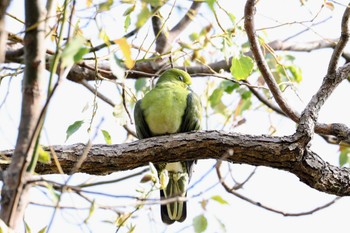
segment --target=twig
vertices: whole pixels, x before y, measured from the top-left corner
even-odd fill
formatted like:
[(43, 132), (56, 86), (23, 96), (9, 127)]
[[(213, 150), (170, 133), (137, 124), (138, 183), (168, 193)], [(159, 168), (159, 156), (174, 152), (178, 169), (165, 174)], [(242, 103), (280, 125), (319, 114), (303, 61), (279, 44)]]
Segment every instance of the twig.
[(256, 206), (275, 213), (290, 217), (301, 216), (310, 215), (316, 212), (324, 209), (330, 206), (340, 199), (342, 197), (337, 197), (335, 198), (331, 201), (323, 205), (308, 211), (297, 213), (291, 213), (278, 210), (274, 209), (259, 202), (257, 202), (243, 195), (242, 195), (235, 191), (235, 187), (229, 187), (225, 182), (222, 176), (220, 169), (221, 163), (217, 163), (216, 170), (219, 179), (222, 185), (227, 192), (232, 194), (237, 197), (247, 202)]
[(349, 25), (350, 9), (350, 5), (349, 3), (345, 10), (342, 18), (341, 27), (341, 35), (339, 40), (332, 54), (329, 64), (327, 74), (329, 75), (335, 72), (339, 61), (339, 59), (349, 39), (349, 28), (348, 23)]
[(281, 92), (265, 59), (262, 53), (260, 45), (257, 38), (255, 34), (254, 18), (255, 4), (255, 0), (247, 0), (245, 7), (245, 19), (244, 24), (247, 34), (251, 47), (252, 52), (256, 61), (258, 67), (264, 79), (276, 101), (280, 107), (293, 121), (298, 122), (299, 118), (299, 114), (293, 109), (289, 106), (287, 102), (283, 97)]

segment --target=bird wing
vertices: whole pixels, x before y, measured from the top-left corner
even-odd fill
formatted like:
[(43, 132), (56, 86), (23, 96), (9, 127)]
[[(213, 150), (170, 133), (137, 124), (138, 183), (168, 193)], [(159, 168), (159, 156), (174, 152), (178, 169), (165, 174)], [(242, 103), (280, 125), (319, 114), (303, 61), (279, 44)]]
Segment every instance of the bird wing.
[[(199, 130), (201, 127), (201, 117), (202, 119), (201, 111), (202, 107), (201, 106), (201, 102), (197, 94), (195, 93), (189, 88), (189, 93), (187, 97), (187, 103), (185, 111), (183, 117), (179, 132), (186, 132), (194, 130)], [(187, 171), (189, 175), (189, 177), (191, 177), (192, 171), (192, 166), (195, 161), (186, 161), (187, 166)]]
[(139, 139), (148, 138), (152, 136), (152, 135), (149, 128), (144, 116), (143, 111), (141, 107), (141, 104), (142, 100), (138, 100), (135, 106), (134, 113), (134, 117), (136, 128), (136, 132)]
[(189, 93), (187, 96), (187, 102), (185, 110), (179, 132), (186, 132), (194, 130), (199, 130), (201, 125), (201, 103), (199, 98), (197, 94), (195, 94), (189, 87)]

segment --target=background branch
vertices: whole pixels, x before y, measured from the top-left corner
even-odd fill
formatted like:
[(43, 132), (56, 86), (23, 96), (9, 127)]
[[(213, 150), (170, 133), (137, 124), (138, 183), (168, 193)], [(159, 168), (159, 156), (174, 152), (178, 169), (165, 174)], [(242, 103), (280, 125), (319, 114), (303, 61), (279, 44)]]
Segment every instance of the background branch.
[(0, 64), (4, 62), (4, 59), (6, 51), (7, 33), (7, 32), (5, 29), (5, 16), (6, 10), (10, 3), (10, 0), (2, 0), (0, 3)]

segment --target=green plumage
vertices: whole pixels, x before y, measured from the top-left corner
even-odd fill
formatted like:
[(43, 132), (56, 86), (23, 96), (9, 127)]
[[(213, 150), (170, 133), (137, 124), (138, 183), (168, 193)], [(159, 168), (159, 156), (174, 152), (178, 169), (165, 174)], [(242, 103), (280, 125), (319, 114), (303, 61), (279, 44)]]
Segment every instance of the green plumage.
[[(155, 87), (136, 103), (134, 114), (137, 135), (139, 139), (162, 135), (191, 131), (200, 129), (202, 108), (198, 96), (188, 87), (191, 83), (191, 78), (189, 74), (184, 71), (177, 69), (169, 69), (161, 75)], [(159, 176), (162, 177), (166, 176), (169, 180), (167, 184), (159, 191), (162, 198), (169, 198), (179, 196), (185, 197), (191, 174), (192, 166), (195, 161), (186, 161), (184, 162), (177, 162), (160, 164), (156, 164)], [(161, 213), (162, 221), (171, 225), (174, 221), (184, 221), (186, 217), (186, 202), (178, 201), (161, 206)]]

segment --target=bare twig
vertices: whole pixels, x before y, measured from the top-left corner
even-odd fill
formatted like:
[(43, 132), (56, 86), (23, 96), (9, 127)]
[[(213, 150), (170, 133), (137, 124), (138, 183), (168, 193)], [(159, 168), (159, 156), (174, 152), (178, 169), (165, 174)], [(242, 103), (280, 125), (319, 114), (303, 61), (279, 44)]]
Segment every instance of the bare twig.
[(193, 2), (191, 6), (184, 16), (168, 33), (167, 37), (166, 34), (163, 30), (162, 32), (164, 26), (161, 21), (160, 19), (160, 15), (155, 15), (152, 19), (154, 32), (157, 36), (156, 47), (156, 51), (160, 54), (167, 52), (170, 48), (170, 47), (173, 42), (181, 33), (192, 21), (195, 16), (197, 15), (199, 7), (200, 7), (201, 3), (200, 1), (193, 1)]
[(5, 15), (7, 7), (9, 6), (10, 0), (2, 0), (0, 4), (0, 64), (3, 63), (6, 51), (7, 32), (5, 29)]
[(278, 84), (276, 82), (270, 69), (269, 68), (267, 63), (262, 53), (260, 45), (257, 38), (255, 34), (254, 16), (255, 8), (255, 0), (247, 0), (245, 7), (245, 22), (244, 24), (250, 44), (252, 52), (256, 61), (258, 67), (264, 79), (276, 101), (285, 114), (286, 113), (293, 121), (298, 122), (299, 118), (299, 114), (293, 109), (289, 106), (287, 102), (283, 97), (282, 93), (279, 88)]
[(341, 27), (341, 35), (339, 40), (334, 50), (329, 63), (327, 74), (330, 75), (335, 72), (339, 61), (339, 59), (349, 39), (349, 25), (350, 9), (350, 5), (349, 3), (345, 10), (342, 18)]
[[(245, 28), (247, 32), (248, 38), (250, 42), (252, 52), (256, 61), (258, 67), (263, 77), (276, 101), (285, 114), (296, 123), (299, 123), (300, 114), (290, 107), (286, 101), (283, 97), (281, 92), (264, 58), (256, 34), (255, 36), (254, 20), (255, 0), (247, 0), (245, 8)], [(339, 141), (347, 139), (346, 140), (348, 144), (350, 141), (350, 131), (345, 125), (341, 124), (327, 124), (317, 123), (314, 128), (317, 133), (336, 136)], [(333, 72), (330, 78), (334, 78), (338, 81), (344, 79), (343, 74), (349, 72), (349, 67), (350, 66), (346, 65), (337, 71), (340, 72)], [(335, 88), (338, 83), (333, 84), (327, 83)], [(338, 79), (332, 76), (338, 76)]]
[(283, 215), (284, 216), (303, 216), (312, 214), (316, 212), (324, 209), (330, 206), (340, 199), (342, 197), (337, 197), (325, 204), (308, 211), (296, 213), (291, 213), (275, 209), (261, 203), (253, 200), (241, 194), (236, 191), (236, 187), (230, 187), (227, 183), (226, 185), (225, 180), (221, 173), (220, 168), (221, 164), (222, 163), (218, 162), (216, 167), (216, 171), (219, 179), (222, 185), (227, 192), (232, 194), (237, 197), (251, 204), (269, 211), (272, 212)]

